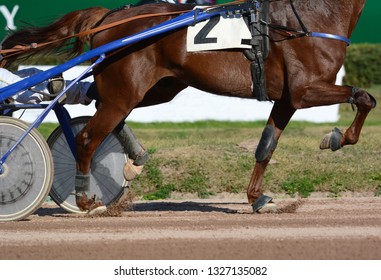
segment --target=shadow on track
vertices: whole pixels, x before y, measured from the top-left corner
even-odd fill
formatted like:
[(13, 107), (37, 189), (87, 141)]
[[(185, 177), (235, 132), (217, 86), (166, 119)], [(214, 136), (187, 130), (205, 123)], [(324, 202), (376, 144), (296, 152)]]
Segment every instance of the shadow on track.
[(143, 212), (146, 211), (186, 211), (209, 212), (220, 212), (227, 213), (231, 214), (238, 213), (238, 210), (236, 210), (226, 207), (228, 205), (249, 205), (246, 203), (223, 203), (193, 202), (189, 201), (183, 202), (168, 202), (159, 201), (155, 202), (140, 202), (134, 203), (133, 207), (133, 211)]

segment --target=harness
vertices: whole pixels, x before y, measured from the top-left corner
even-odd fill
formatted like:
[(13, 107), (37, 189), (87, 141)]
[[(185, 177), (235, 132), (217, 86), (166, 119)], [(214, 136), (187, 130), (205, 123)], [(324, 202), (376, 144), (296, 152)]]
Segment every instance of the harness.
[[(215, 5), (204, 11), (207, 13), (215, 13), (219, 11), (229, 14), (233, 17), (239, 15), (244, 18), (253, 37), (245, 43), (251, 45), (251, 49), (244, 51), (244, 55), (251, 61), (251, 69), (253, 84), (253, 97), (260, 101), (266, 101), (270, 100), (267, 94), (266, 87), (264, 62), (269, 52), (270, 41), (277, 42), (303, 37), (315, 37), (338, 40), (345, 42), (348, 47), (351, 41), (347, 38), (339, 35), (317, 32), (311, 32), (307, 29), (297, 11), (294, 4), (294, 0), (290, 0), (290, 4), (294, 14), (302, 30), (271, 23), (269, 15), (269, 4), (278, 0), (250, 0), (246, 2), (240, 1), (236, 1), (237, 4), (232, 3), (225, 5)], [(187, 11), (180, 11), (152, 14), (144, 14), (122, 20), (105, 25), (98, 26), (107, 15), (121, 9), (129, 9), (128, 4), (119, 8), (112, 10), (103, 17), (94, 28), (83, 32), (59, 39), (57, 41), (66, 40), (75, 37), (88, 35), (132, 21), (141, 18), (147, 18), (155, 16), (172, 15), (176, 15)], [(0, 61), (4, 55), (5, 58), (31, 49), (57, 42), (53, 41), (39, 44), (35, 43), (25, 46), (16, 46), (12, 49), (2, 50), (0, 45)], [(269, 37), (269, 29), (276, 31), (284, 37), (281, 39), (275, 40)], [(197, 18), (196, 11), (193, 17)]]
[[(312, 32), (307, 29), (298, 13), (294, 4), (294, 0), (290, 0), (290, 5), (295, 16), (302, 30), (300, 30), (290, 27), (270, 23), (269, 11), (269, 6), (270, 2), (280, 1), (278, 0), (250, 0), (243, 4), (237, 4), (237, 13), (240, 13), (243, 17), (252, 35), (252, 39), (247, 42), (241, 42), (243, 43), (251, 45), (253, 48), (243, 51), (245, 57), (251, 61), (251, 71), (253, 83), (253, 97), (260, 101), (268, 101), (270, 100), (267, 94), (266, 87), (264, 62), (269, 53), (270, 41), (278, 42), (303, 37), (314, 37), (337, 40), (345, 42), (348, 47), (351, 42), (349, 39), (343, 36), (333, 34), (318, 32)], [(276, 31), (284, 37), (282, 39), (276, 40), (270, 38), (269, 31), (270, 29)], [(222, 9), (225, 7), (221, 7), (218, 9)]]

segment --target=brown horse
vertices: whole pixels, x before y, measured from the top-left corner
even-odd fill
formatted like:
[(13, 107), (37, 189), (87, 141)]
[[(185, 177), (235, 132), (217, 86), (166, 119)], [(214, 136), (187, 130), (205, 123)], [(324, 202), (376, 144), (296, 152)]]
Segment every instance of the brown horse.
[[(157, 104), (170, 101), (183, 89), (189, 85), (214, 94), (249, 98), (253, 98), (250, 68), (251, 62), (237, 49), (218, 51), (186, 52), (186, 27), (136, 43), (108, 53), (105, 61), (95, 69), (95, 79), (101, 102), (96, 113), (89, 123), (77, 136), (78, 165), (78, 178), (83, 179), (89, 172), (92, 155), (99, 144), (115, 127), (124, 118), (136, 107)], [(347, 47), (345, 42), (325, 38), (299, 37), (292, 39), (284, 36), (285, 32), (270, 28), (270, 47), (268, 57), (265, 61), (266, 88), (269, 97), (274, 103), (271, 113), (256, 152), (256, 162), (247, 191), (248, 200), (256, 211), (272, 199), (262, 194), (261, 188), (265, 170), (276, 147), (278, 140), (294, 113), (298, 109), (349, 102), (357, 107), (357, 112), (353, 122), (349, 128), (341, 131), (336, 128), (322, 140), (321, 148), (336, 150), (345, 145), (354, 144), (358, 141), (361, 129), (369, 112), (376, 104), (374, 98), (363, 90), (334, 84), (337, 73), (344, 62)], [(365, 0), (323, 0), (319, 1), (309, 0), (295, 2), (283, 0), (270, 0), (270, 18), (272, 24), (300, 29), (302, 24), (311, 31), (335, 34), (349, 38), (356, 25), (365, 4)], [(153, 14), (180, 11), (193, 8), (187, 5), (154, 4), (127, 8), (112, 12), (102, 8), (93, 8), (69, 13), (48, 27), (40, 28), (31, 28), (15, 33), (2, 44), (9, 48), (15, 45), (56, 40), (68, 35), (87, 30), (96, 25), (103, 25), (144, 14)], [(92, 47), (94, 48), (125, 36), (133, 34), (156, 25), (175, 16), (171, 14), (136, 19), (124, 24), (99, 32), (92, 37)], [(60, 48), (63, 43), (59, 41), (37, 50), (34, 52), (45, 52)], [(82, 48), (86, 38), (82, 37), (77, 40), (75, 47), (68, 50), (73, 54)]]

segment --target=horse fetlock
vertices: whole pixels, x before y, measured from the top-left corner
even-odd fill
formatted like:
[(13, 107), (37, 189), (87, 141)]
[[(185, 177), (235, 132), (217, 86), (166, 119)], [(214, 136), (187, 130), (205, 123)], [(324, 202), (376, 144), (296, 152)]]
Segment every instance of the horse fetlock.
[(88, 174), (85, 175), (79, 172), (78, 172), (75, 177), (75, 190), (76, 194), (78, 193), (82, 194), (80, 193), (88, 192), (90, 187), (90, 175)]
[(358, 142), (359, 138), (359, 134), (358, 136), (353, 129), (349, 129), (345, 131), (342, 131), (344, 136), (343, 138), (344, 144), (342, 145), (354, 145)]
[(255, 152), (255, 157), (258, 163), (266, 160), (267, 159), (271, 156), (271, 154), (275, 149), (277, 145), (277, 141), (275, 138), (275, 127), (272, 125), (267, 125), (264, 130), (262, 134), (261, 138)]
[(248, 188), (247, 194), (248, 202), (249, 204), (253, 204), (262, 194), (261, 192), (257, 191), (252, 191), (249, 189)]

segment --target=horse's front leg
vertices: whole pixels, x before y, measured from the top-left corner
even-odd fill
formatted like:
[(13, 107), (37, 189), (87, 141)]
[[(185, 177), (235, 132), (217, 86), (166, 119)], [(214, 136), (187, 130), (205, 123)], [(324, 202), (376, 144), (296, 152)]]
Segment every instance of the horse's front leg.
[(332, 132), (326, 135), (323, 139), (320, 146), (321, 149), (332, 149), (330, 150), (335, 151), (346, 145), (352, 145), (357, 143), (359, 139), (360, 133), (366, 118), (371, 109), (376, 106), (376, 101), (370, 94), (365, 91), (361, 89), (356, 88), (352, 88), (351, 92), (351, 96), (348, 98), (348, 102), (357, 107), (356, 115), (350, 127), (346, 130), (341, 131), (337, 128), (334, 128)]
[(75, 180), (75, 186), (76, 204), (81, 211), (86, 211), (90, 213), (96, 211), (104, 211), (107, 209), (99, 199), (89, 192), (90, 186), (90, 167), (92, 158), (97, 148), (110, 132), (111, 133), (121, 120), (125, 117), (125, 113), (112, 106), (104, 106), (101, 104), (95, 114), (84, 128), (76, 135), (77, 159), (77, 172)]
[(249, 203), (253, 205), (253, 211), (256, 212), (265, 206), (272, 198), (263, 194), (261, 190), (263, 180), (265, 171), (268, 164), (277, 145), (278, 140), (294, 113), (295, 109), (290, 105), (288, 101), (276, 101), (273, 107), (266, 126), (263, 132), (255, 153), (256, 162), (247, 191), (247, 194)]

